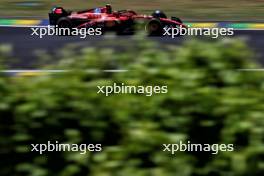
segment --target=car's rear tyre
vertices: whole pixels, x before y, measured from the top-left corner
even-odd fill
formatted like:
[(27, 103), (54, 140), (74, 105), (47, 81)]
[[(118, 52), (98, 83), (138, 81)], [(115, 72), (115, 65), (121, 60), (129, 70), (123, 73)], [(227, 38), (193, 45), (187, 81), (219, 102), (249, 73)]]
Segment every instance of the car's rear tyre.
[(146, 30), (148, 34), (148, 35), (153, 36), (161, 36), (163, 31), (163, 26), (161, 22), (159, 21), (161, 20), (156, 19), (154, 20), (149, 21), (147, 25), (146, 26)]
[(66, 17), (63, 17), (59, 19), (57, 23), (57, 27), (60, 28), (69, 28), (69, 29), (73, 28), (73, 25), (70, 19)]

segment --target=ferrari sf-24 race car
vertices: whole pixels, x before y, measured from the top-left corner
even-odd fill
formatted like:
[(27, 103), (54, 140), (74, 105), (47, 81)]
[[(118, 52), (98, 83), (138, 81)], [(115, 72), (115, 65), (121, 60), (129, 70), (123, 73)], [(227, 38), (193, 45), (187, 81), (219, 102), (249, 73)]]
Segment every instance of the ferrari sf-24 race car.
[(135, 24), (140, 21), (143, 21), (144, 27), (146, 31), (147, 31), (149, 35), (162, 35), (164, 31), (164, 28), (169, 27), (171, 28), (180, 27), (180, 26), (186, 28), (186, 27), (180, 19), (176, 17), (167, 18), (167, 16), (162, 11), (158, 10), (154, 11), (153, 15), (141, 15), (132, 10), (125, 10), (113, 11), (111, 5), (108, 4), (104, 7), (95, 8), (76, 12), (68, 11), (61, 7), (54, 7), (49, 14), (49, 19), (50, 25), (54, 25), (60, 28), (100, 28), (104, 31), (114, 31), (118, 34), (133, 34), (136, 28)]

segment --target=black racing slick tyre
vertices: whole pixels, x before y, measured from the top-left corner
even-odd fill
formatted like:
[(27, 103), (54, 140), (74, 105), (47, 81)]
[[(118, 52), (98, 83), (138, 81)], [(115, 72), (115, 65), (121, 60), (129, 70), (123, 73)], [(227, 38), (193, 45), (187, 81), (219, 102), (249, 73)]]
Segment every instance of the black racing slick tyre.
[(60, 28), (67, 28), (71, 29), (73, 26), (73, 25), (70, 19), (66, 17), (63, 17), (59, 19), (57, 23), (57, 27)]
[(163, 31), (163, 26), (161, 22), (159, 21), (161, 20), (156, 19), (154, 20), (149, 21), (147, 25), (146, 26), (146, 30), (149, 36), (161, 36)]

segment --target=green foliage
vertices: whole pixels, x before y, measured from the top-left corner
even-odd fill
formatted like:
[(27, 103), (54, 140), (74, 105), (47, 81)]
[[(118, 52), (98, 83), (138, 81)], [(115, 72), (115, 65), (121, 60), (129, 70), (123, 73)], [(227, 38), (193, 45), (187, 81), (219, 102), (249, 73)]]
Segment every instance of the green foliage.
[[(263, 103), (264, 75), (260, 73), (247, 73), (238, 71), (237, 68), (254, 68), (259, 67), (252, 60), (252, 55), (243, 42), (236, 40), (224, 40), (216, 42), (209, 42), (192, 40), (180, 47), (170, 46), (165, 46), (161, 49), (159, 45), (155, 43), (134, 39), (137, 45), (133, 48), (122, 53), (107, 49), (84, 48), (78, 56), (72, 51), (67, 50), (63, 61), (52, 68), (72, 70), (71, 72), (34, 77), (0, 78), (0, 104), (1, 154), (5, 154), (6, 162), (1, 163), (0, 170), (1, 175), (50, 176), (73, 176), (80, 175), (109, 176), (205, 176), (210, 175), (229, 176), (259, 176), (264, 172), (263, 161), (264, 154), (263, 139), (264, 130)], [(112, 95), (108, 97), (97, 93), (97, 85), (110, 85), (115, 82), (133, 85), (168, 85), (169, 93), (148, 97), (136, 94), (124, 95)], [(45, 143), (58, 140), (62, 143), (103, 143), (103, 151), (98, 153), (90, 153), (83, 155), (73, 152), (48, 152), (41, 155), (30, 151), (30, 143)], [(180, 140), (196, 143), (223, 144), (233, 143), (235, 147), (235, 152), (222, 152), (218, 154), (178, 152), (174, 156), (162, 151), (162, 143), (176, 143)], [(129, 69), (127, 73), (104, 73), (102, 69)], [(93, 72), (86, 71), (92, 68)]]

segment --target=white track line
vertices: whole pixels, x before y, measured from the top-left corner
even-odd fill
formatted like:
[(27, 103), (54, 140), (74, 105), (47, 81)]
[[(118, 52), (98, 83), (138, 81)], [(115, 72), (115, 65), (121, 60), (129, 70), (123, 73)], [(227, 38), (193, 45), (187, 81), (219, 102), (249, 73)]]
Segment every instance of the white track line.
[[(0, 70), (1, 73), (62, 73), (74, 71), (75, 70)], [(92, 69), (88, 69), (86, 70), (82, 70), (85, 72), (99, 72), (97, 71), (112, 73), (117, 73), (128, 72), (129, 70), (120, 69), (114, 70), (115, 69), (111, 70), (102, 70)]]
[(238, 71), (247, 72), (264, 72), (264, 68), (261, 68), (257, 69), (237, 69)]
[(70, 70), (1, 70), (0, 72), (5, 73), (23, 73), (27, 72), (28, 73), (56, 73), (67, 72)]
[(52, 28), (54, 26), (47, 26), (33, 25), (0, 25), (0, 27), (4, 27), (15, 28), (48, 28), (48, 27)]
[(238, 29), (232, 28), (236, 31), (260, 31), (264, 30), (264, 28), (262, 29)]

